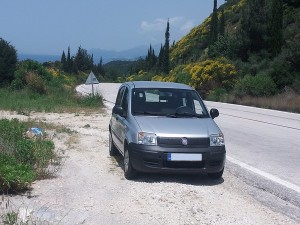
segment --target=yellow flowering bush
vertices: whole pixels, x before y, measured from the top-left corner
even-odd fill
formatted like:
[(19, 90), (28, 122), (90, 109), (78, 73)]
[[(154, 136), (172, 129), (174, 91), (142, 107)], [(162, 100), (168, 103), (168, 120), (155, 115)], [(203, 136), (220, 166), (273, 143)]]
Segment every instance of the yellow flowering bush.
[(53, 78), (57, 78), (59, 75), (60, 74), (58, 70), (54, 68), (50, 67), (52, 68), (46, 68), (46, 70), (50, 73)]
[(236, 76), (237, 72), (235, 66), (228, 62), (225, 58), (223, 58), (216, 60), (207, 60), (197, 63), (191, 64), (187, 66), (191, 75), (191, 80), (190, 84), (204, 96), (212, 90), (219, 88), (223, 88), (227, 90), (231, 90), (236, 82)]

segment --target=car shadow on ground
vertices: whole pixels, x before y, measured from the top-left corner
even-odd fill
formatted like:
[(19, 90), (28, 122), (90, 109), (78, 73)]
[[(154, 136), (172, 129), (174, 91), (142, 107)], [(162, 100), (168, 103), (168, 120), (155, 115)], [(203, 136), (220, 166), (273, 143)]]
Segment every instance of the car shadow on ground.
[[(205, 173), (199, 174), (171, 174), (165, 173), (161, 174), (143, 173), (138, 173), (136, 178), (131, 181), (135, 182), (156, 183), (164, 182), (169, 183), (178, 183), (191, 185), (200, 186), (212, 186), (219, 185), (225, 182), (223, 178), (217, 179), (213, 179), (209, 177)], [(111, 158), (115, 159), (118, 165), (122, 170), (124, 170), (123, 163), (123, 157), (119, 154)]]

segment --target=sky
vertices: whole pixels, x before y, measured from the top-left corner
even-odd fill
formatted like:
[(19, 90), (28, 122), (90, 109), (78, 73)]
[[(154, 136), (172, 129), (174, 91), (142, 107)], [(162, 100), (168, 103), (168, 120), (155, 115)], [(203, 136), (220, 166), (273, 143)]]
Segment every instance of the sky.
[[(119, 51), (125, 50), (140, 46), (146, 46), (164, 43), (165, 38), (164, 36), (168, 18), (170, 23), (170, 42), (177, 41), (187, 34), (194, 27), (200, 24), (211, 14), (213, 7), (213, 0), (100, 0), (0, 0), (0, 37), (7, 41), (17, 49), (18, 53), (25, 54), (59, 55), (70, 46), (71, 51), (77, 51), (79, 46), (88, 50), (95, 48)], [(218, 0), (218, 6), (224, 3), (224, 0)]]

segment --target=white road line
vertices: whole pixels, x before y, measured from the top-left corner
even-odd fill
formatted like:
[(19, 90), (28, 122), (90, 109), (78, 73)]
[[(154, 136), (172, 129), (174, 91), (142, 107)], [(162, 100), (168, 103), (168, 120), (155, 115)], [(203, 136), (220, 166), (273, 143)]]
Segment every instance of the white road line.
[(280, 178), (266, 172), (260, 170), (242, 162), (231, 157), (227, 156), (226, 155), (226, 159), (231, 162), (240, 166), (248, 170), (266, 178), (277, 183), (282, 185), (299, 193), (300, 193), (300, 187), (287, 181), (283, 180)]

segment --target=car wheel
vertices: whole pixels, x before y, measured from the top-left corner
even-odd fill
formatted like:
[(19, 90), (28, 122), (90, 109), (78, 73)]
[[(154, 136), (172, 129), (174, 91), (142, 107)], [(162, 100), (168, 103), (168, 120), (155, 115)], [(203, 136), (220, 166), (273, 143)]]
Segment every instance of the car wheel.
[(124, 151), (124, 175), (127, 180), (131, 180), (135, 178), (137, 174), (137, 173), (134, 169), (131, 164), (131, 161), (129, 152), (127, 148), (125, 148)]
[(224, 167), (220, 172), (212, 173), (208, 173), (208, 176), (213, 179), (220, 179), (222, 176), (224, 171)]
[(109, 133), (109, 154), (110, 156), (114, 156), (117, 155), (118, 151), (116, 147), (113, 142), (111, 133)]

